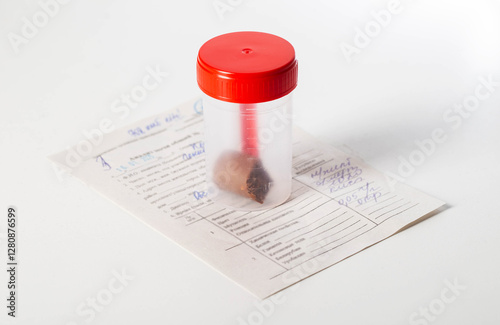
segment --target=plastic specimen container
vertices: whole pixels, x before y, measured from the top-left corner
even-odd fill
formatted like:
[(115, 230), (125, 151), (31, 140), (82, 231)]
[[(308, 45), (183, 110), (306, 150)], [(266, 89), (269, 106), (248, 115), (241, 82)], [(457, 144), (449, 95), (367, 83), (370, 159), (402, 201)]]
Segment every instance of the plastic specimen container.
[(249, 211), (272, 208), (286, 201), (291, 192), (292, 122), (292, 93), (297, 84), (298, 66), (293, 46), (282, 38), (271, 34), (259, 32), (236, 32), (218, 36), (207, 41), (199, 50), (197, 61), (197, 82), (203, 93), (203, 107), (205, 123), (205, 144), (208, 190), (208, 197), (216, 203), (236, 209)]

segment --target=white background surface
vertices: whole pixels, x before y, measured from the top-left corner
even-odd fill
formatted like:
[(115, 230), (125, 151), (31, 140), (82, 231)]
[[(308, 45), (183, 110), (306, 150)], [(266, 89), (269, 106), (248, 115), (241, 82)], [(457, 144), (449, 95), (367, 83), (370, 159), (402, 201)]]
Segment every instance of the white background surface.
[[(375, 20), (369, 12), (387, 8), (389, 1), (300, 1), (221, 0), (233, 7), (219, 16), (212, 0), (188, 1), (69, 1), (16, 52), (9, 39), (10, 32), (22, 36), (23, 19), (32, 20), (42, 9), (37, 1), (0, 0), (0, 198), (1, 262), (5, 265), (6, 207), (13, 204), (19, 209), (18, 317), (14, 320), (6, 316), (7, 275), (0, 272), (0, 324), (9, 324), (437, 324), (500, 324), (500, 235), (499, 191), (500, 170), (500, 86), (459, 125), (443, 119), (443, 114), (473, 95), (481, 76), (500, 81), (500, 3), (496, 1), (401, 1), (400, 13), (392, 15), (390, 23), (348, 62), (339, 47), (343, 42), (352, 45), (356, 30)], [(46, 157), (84, 139), (83, 132), (97, 127), (103, 118), (110, 118), (117, 127), (163, 111), (200, 94), (195, 81), (195, 61), (198, 48), (210, 38), (222, 33), (241, 30), (259, 30), (283, 36), (295, 46), (299, 62), (299, 84), (294, 99), (297, 124), (322, 140), (358, 155), (381, 171), (397, 174), (401, 159), (417, 158), (415, 141), (430, 138), (434, 129), (443, 128), (447, 138), (404, 179), (408, 184), (449, 203), (445, 211), (283, 291), (278, 303), (262, 302), (76, 180), (56, 174)], [(110, 110), (112, 103), (141, 83), (147, 66), (158, 66), (170, 75), (125, 117)], [(88, 309), (86, 300), (102, 293), (114, 277), (113, 269), (135, 277), (92, 318), (77, 312), (78, 308)], [(447, 288), (446, 280), (465, 286), (451, 301), (443, 302), (441, 294)], [(427, 321), (422, 313), (431, 306)]]

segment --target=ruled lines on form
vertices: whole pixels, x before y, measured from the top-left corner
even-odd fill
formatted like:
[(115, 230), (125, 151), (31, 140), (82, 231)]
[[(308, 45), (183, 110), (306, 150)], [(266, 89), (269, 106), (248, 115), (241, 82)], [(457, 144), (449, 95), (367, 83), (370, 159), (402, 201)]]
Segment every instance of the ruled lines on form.
[[(68, 162), (66, 150), (53, 155), (49, 158), (71, 172), (76, 177), (151, 227), (172, 240), (260, 298), (264, 298), (336, 263), (394, 234), (440, 207), (445, 203), (403, 184), (389, 185), (383, 174), (370, 167), (358, 158), (321, 143), (298, 128), (294, 129), (292, 168), (292, 185), (290, 197), (282, 204), (272, 209), (259, 211), (239, 211), (215, 204), (210, 199), (206, 180), (203, 128), (203, 117), (200, 100), (195, 99), (174, 109), (111, 132), (97, 151), (75, 166)], [(169, 258), (162, 251), (159, 256)]]

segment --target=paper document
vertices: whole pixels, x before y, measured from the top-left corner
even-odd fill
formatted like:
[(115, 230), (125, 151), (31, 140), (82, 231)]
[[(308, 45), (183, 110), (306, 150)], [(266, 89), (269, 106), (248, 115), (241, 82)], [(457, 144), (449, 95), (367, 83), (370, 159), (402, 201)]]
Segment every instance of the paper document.
[(445, 203), (401, 183), (390, 184), (384, 175), (365, 164), (362, 160), (319, 142), (298, 129), (294, 129), (293, 158), (293, 191), (287, 202), (273, 209), (253, 212), (236, 211), (216, 205), (209, 200), (206, 193), (203, 129), (203, 112), (200, 100), (194, 100), (177, 108), (107, 134), (96, 144), (80, 142), (77, 146), (49, 157), (55, 163), (150, 226), (188, 250), (222, 273), (260, 298), (264, 298), (352, 255), (388, 237), (440, 207)]

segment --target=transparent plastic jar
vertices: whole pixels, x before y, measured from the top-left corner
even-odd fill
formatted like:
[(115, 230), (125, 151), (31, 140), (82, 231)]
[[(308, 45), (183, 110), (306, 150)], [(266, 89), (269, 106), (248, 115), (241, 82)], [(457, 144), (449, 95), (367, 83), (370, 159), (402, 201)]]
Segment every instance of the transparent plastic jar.
[(222, 35), (211, 39), (201, 47), (198, 55), (197, 70), (198, 83), (203, 93), (203, 106), (205, 122), (205, 145), (208, 191), (209, 198), (216, 203), (240, 210), (251, 211), (272, 208), (286, 201), (291, 192), (292, 130), (292, 92), (297, 84), (297, 63), (292, 45), (278, 36), (257, 32), (238, 32)]

